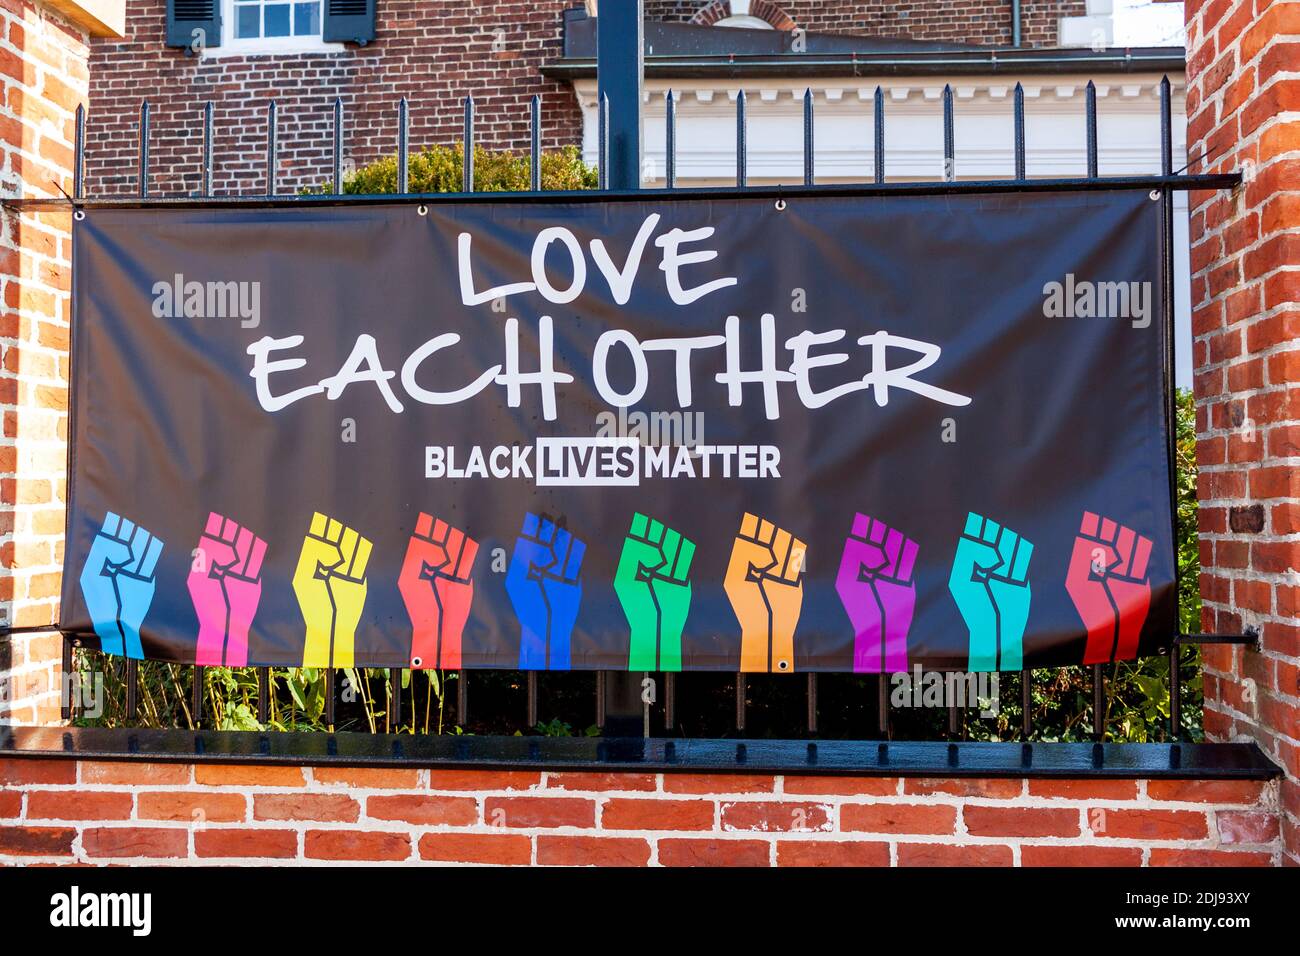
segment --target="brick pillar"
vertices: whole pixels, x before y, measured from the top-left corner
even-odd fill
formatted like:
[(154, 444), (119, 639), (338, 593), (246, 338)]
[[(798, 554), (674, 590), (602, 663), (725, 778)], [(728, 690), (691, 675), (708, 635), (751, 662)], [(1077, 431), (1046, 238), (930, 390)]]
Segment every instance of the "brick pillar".
[[(64, 524), (71, 235), (69, 212), (19, 215), (6, 210), (0, 223), (0, 405), (4, 427), (0, 439), (0, 626), (29, 627), (57, 621)], [(71, 193), (76, 106), (87, 100), (89, 35), (114, 35), (122, 4), (103, 0), (0, 0), (0, 194), (6, 197), (59, 196), (59, 187)], [(51, 630), (0, 636), (0, 723), (52, 723), (59, 719), (61, 638)]]
[(1201, 583), (1204, 630), (1226, 632), (1258, 627), (1262, 637), (1259, 648), (1210, 647), (1205, 654), (1205, 725), (1208, 736), (1222, 740), (1253, 739), (1287, 771), (1280, 789), (1283, 840), (1287, 862), (1300, 865), (1300, 3), (1271, 0), (1188, 0), (1188, 153), (1208, 159), (1193, 171), (1242, 171), (1246, 180), (1236, 192), (1193, 194), (1190, 216), (1194, 353), (1199, 467)]

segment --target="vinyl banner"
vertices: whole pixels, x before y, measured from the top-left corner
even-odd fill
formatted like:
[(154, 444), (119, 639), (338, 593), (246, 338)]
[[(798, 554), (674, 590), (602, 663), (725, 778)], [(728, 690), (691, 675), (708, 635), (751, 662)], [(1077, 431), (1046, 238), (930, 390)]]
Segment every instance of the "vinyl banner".
[(470, 668), (897, 672), (914, 667), (996, 670), (1131, 658), (1167, 642), (1175, 627), (1159, 204), (1142, 191), (917, 197), (668, 198), (280, 208), (89, 209), (75, 226), (71, 476), (61, 624), (111, 654), (205, 664)]

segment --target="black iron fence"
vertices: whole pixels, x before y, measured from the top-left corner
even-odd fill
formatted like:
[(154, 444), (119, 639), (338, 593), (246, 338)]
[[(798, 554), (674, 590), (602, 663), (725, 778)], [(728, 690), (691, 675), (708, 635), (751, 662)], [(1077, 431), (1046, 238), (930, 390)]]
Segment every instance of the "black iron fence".
[[(1094, 83), (1087, 83), (1083, 123), (1086, 130), (1086, 176), (1070, 178), (1027, 179), (1024, 92), (1019, 83), (1014, 88), (1014, 176), (1003, 180), (959, 180), (954, 131), (954, 96), (947, 86), (942, 94), (943, 176), (931, 181), (889, 181), (885, 158), (888, 127), (883, 90), (876, 88), (872, 113), (874, 167), (869, 178), (854, 184), (817, 184), (814, 174), (814, 101), (810, 90), (803, 98), (803, 174), (801, 184), (748, 186), (748, 138), (745, 91), (736, 96), (735, 187), (703, 189), (677, 186), (677, 106), (672, 91), (666, 95), (665, 187), (637, 193), (643, 197), (736, 194), (771, 197), (778, 205), (795, 196), (880, 196), (1059, 191), (1146, 190), (1163, 203), (1162, 292), (1170, 352), (1163, 366), (1171, 477), (1174, 473), (1173, 292), (1173, 191), (1230, 188), (1239, 183), (1237, 174), (1192, 175), (1173, 168), (1171, 90), (1168, 77), (1160, 83), (1160, 170), (1145, 175), (1101, 176), (1098, 169), (1097, 107)], [(74, 192), (62, 199), (10, 199), (5, 205), (21, 212), (71, 208), (79, 218), (84, 208), (149, 206), (274, 207), (378, 203), (517, 202), (592, 201), (626, 195), (639, 184), (628, 180), (626, 157), (611, 163), (611, 144), (626, 132), (626, 117), (611, 120), (609, 96), (602, 91), (599, 109), (599, 192), (543, 192), (541, 177), (541, 99), (534, 95), (530, 105), (530, 189), (525, 192), (486, 195), (474, 193), (475, 101), (464, 98), (462, 191), (455, 193), (410, 193), (407, 100), (397, 103), (397, 194), (348, 194), (343, 169), (346, 121), (342, 100), (333, 103), (332, 181), (320, 193), (283, 195), (277, 190), (277, 105), (268, 101), (264, 195), (217, 196), (213, 194), (213, 106), (209, 103), (196, 117), (202, 126), (201, 180), (196, 196), (155, 195), (150, 186), (150, 104), (142, 103), (139, 116), (138, 188), (134, 197), (100, 199), (84, 196), (85, 109), (77, 110)], [(575, 672), (565, 676), (564, 698), (594, 692), (593, 723), (610, 732), (615, 717), (623, 719), (617, 733), (689, 733), (701, 692), (715, 711), (721, 694), (735, 695), (730, 731), (743, 735), (750, 732), (749, 708), (759, 683), (781, 682), (781, 726), (764, 728), (775, 736), (819, 735), (823, 690), (818, 673), (803, 675), (802, 707), (790, 704), (798, 684), (785, 676), (637, 675)], [(836, 728), (845, 737), (890, 739), (897, 726), (891, 710), (888, 676), (830, 675), (838, 709), (854, 714), (851, 728)], [(1183, 649), (1207, 643), (1253, 644), (1258, 634), (1171, 634), (1168, 642), (1169, 740), (1180, 739)], [(542, 692), (538, 672), (518, 672), (505, 679), (526, 698), (520, 722), (526, 728), (538, 727)], [(470, 695), (478, 680), (489, 686), (494, 680), (461, 671), (441, 685), (440, 706), (449, 682), (455, 686), (454, 726), (471, 725)], [(1106, 730), (1107, 691), (1103, 665), (1091, 665), (1091, 733), (1100, 741)], [(403, 727), (403, 671), (395, 668), (386, 675), (384, 730)], [(1033, 671), (1022, 671), (1007, 682), (1019, 691), (1020, 739), (1033, 736)], [(285, 693), (281, 678), (266, 666), (257, 673), (256, 717), (266, 724), (273, 696)], [(130, 658), (122, 663), (127, 722), (139, 719), (138, 662)], [(196, 728), (204, 723), (204, 668), (195, 665), (191, 682), (190, 720)], [(323, 724), (333, 729), (340, 690), (333, 670), (325, 673)], [(949, 702), (946, 726), (930, 728), (951, 738), (966, 735), (964, 708)], [(73, 673), (77, 636), (65, 635), (63, 666), (65, 675)], [(63, 717), (75, 717), (74, 698), (65, 680)], [(626, 173), (616, 182), (610, 171), (621, 164)], [(573, 681), (590, 681), (587, 691), (573, 687)], [(625, 685), (619, 694), (610, 693), (614, 680)], [(635, 174), (639, 180), (639, 147), (636, 143)], [(409, 704), (417, 701), (408, 679)], [(1175, 508), (1175, 489), (1170, 487), (1170, 506)], [(717, 736), (716, 718), (709, 729)]]

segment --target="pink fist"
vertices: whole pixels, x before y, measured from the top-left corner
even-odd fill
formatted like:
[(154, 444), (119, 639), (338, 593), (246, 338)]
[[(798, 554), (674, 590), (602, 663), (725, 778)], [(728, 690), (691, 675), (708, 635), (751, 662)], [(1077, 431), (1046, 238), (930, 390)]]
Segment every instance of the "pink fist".
[(213, 512), (208, 517), (207, 526), (196, 550), (187, 585), (200, 623), (195, 664), (207, 666), (246, 666), (248, 662), (248, 633), (260, 600), (261, 590), (260, 574), (267, 543), (233, 521)]

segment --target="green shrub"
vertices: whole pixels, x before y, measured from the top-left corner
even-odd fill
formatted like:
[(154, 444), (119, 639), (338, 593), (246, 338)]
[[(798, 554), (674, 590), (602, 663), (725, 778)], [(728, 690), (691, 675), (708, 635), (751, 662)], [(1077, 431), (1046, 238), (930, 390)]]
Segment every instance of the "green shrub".
[[(464, 145), (457, 143), (450, 146), (436, 145), (408, 154), (408, 190), (414, 193), (462, 192)], [(527, 191), (530, 187), (530, 159), (528, 155), (474, 147), (474, 192)], [(549, 191), (594, 189), (598, 184), (597, 171), (583, 162), (578, 147), (567, 146), (542, 154), (542, 189)], [(360, 168), (344, 178), (344, 193), (367, 195), (397, 193), (397, 158), (395, 154)], [(325, 183), (315, 192), (328, 192), (331, 186)]]

